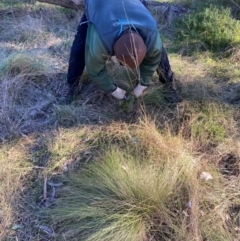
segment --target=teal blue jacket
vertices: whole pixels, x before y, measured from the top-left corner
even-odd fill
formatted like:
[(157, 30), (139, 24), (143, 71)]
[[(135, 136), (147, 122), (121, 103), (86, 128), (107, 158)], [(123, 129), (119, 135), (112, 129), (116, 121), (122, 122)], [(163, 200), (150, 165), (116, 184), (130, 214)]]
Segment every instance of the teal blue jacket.
[[(113, 45), (118, 36), (119, 30), (124, 29), (129, 26), (129, 22), (126, 26), (115, 26), (115, 23), (118, 18), (118, 16), (123, 17), (122, 13), (114, 8), (114, 6), (109, 6), (109, 15), (104, 14), (100, 19), (101, 12), (106, 11), (105, 8), (108, 4), (106, 0), (85, 0), (86, 7), (85, 12), (89, 22), (88, 27), (85, 49), (85, 53), (86, 69), (88, 74), (91, 79), (99, 88), (108, 93), (114, 91), (115, 87), (107, 73), (106, 65), (106, 61), (114, 54), (112, 50)], [(114, 3), (125, 1), (125, 5), (130, 4), (135, 4), (135, 6), (139, 6), (140, 14), (135, 14), (136, 10), (128, 12), (129, 20), (137, 30), (144, 40), (145, 44), (147, 47), (147, 52), (144, 59), (139, 67), (139, 79), (141, 84), (147, 86), (160, 61), (162, 47), (162, 43), (159, 32), (157, 29), (157, 25), (148, 11), (139, 0), (114, 0)], [(145, 19), (136, 19), (142, 16), (145, 16)], [(95, 10), (97, 4), (99, 9)], [(103, 30), (100, 29), (102, 25)], [(112, 0), (110, 0), (111, 4)]]
[(122, 32), (130, 27), (134, 29), (142, 38), (148, 50), (152, 45), (155, 39), (158, 29), (157, 23), (151, 14), (142, 3), (138, 0), (85, 0), (85, 5), (84, 5), (86, 17), (89, 23), (92, 23), (95, 27), (103, 43), (109, 54), (113, 54), (113, 47), (115, 42)]

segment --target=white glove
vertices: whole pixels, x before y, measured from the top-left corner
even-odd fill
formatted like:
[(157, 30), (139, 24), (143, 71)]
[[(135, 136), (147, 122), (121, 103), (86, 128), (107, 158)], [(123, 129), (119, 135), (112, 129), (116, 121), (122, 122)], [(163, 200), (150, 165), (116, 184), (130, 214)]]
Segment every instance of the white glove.
[(137, 98), (141, 96), (143, 92), (147, 87), (148, 86), (143, 86), (140, 84), (138, 84), (133, 91), (133, 95)]
[(117, 88), (117, 89), (111, 93), (112, 95), (113, 96), (117, 99), (122, 100), (120, 99), (124, 99), (126, 92), (126, 91), (118, 87)]

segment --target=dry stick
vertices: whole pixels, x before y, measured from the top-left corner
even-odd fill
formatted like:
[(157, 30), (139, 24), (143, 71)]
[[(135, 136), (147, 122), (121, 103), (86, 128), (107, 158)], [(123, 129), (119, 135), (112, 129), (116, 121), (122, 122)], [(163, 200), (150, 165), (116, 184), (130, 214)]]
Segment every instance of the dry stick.
[(44, 180), (43, 195), (43, 200), (46, 201), (47, 199), (47, 177), (45, 177)]
[(38, 0), (36, 1), (40, 2), (56, 5), (63, 7), (72, 9), (79, 10), (83, 11), (84, 9), (84, 1), (82, 0)]
[(85, 106), (90, 100), (90, 98), (88, 98), (83, 102), (82, 106)]
[[(122, 2), (123, 8), (124, 9), (124, 13), (126, 17), (126, 18), (128, 21), (129, 22), (126, 10), (124, 4), (123, 0)], [(137, 72), (137, 77), (139, 80), (140, 82), (140, 69), (139, 68), (136, 68)], [(134, 51), (136, 51), (136, 47), (134, 43), (132, 44), (134, 44), (133, 48), (134, 46)], [(135, 66), (137, 67), (137, 63), (135, 60)], [(129, 77), (130, 79), (130, 75), (128, 71), (127, 71)], [(131, 25), (129, 24), (130, 29), (131, 27)], [(128, 70), (128, 68), (126, 69)]]
[(33, 166), (33, 168), (38, 169), (45, 169), (45, 167), (39, 166)]
[(192, 232), (193, 232), (196, 241), (201, 241), (201, 238), (199, 233), (198, 214), (198, 206), (197, 208), (198, 202), (198, 193), (197, 189), (194, 189), (192, 194), (191, 207), (190, 209), (189, 207), (190, 215), (190, 226)]
[[(36, 1), (41, 2), (55, 5), (67, 8), (83, 11), (84, 9), (84, 0), (38, 0)], [(145, 1), (147, 8), (150, 7), (162, 6), (167, 5), (167, 6), (169, 5), (168, 1), (167, 3), (157, 2), (159, 1), (153, 1), (145, 0)]]
[(240, 4), (239, 6), (235, 1), (231, 0), (231, 2), (235, 4), (238, 8), (240, 8)]

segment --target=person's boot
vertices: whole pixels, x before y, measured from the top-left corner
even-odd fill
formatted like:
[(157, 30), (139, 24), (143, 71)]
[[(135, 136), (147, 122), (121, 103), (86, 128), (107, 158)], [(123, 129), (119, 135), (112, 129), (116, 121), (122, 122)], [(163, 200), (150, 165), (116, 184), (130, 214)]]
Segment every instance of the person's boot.
[(175, 104), (181, 102), (183, 99), (179, 93), (175, 86), (175, 83), (173, 82), (168, 82), (163, 84), (163, 91), (164, 99), (169, 103)]
[(162, 84), (163, 86), (163, 90), (164, 98), (166, 101), (166, 102), (174, 104), (181, 102), (183, 100), (179, 93), (180, 87), (179, 82), (178, 84), (178, 88), (176, 88), (177, 81), (176, 80), (174, 76), (174, 74), (171, 70), (163, 72), (161, 72), (159, 68), (157, 68), (157, 72), (159, 76), (159, 80)]
[(76, 88), (68, 84), (64, 86), (63, 86), (61, 90), (60, 90), (58, 94), (59, 96), (59, 102), (62, 104), (68, 104), (72, 102), (74, 98), (76, 90), (74, 89)]
[(68, 104), (77, 99), (78, 96), (80, 95), (84, 98), (92, 92), (96, 91), (97, 89), (96, 85), (91, 82), (84, 82), (82, 81), (77, 84), (79, 85), (70, 85), (68, 84), (66, 85), (61, 89), (59, 94), (60, 98), (59, 99), (60, 103), (64, 104)]

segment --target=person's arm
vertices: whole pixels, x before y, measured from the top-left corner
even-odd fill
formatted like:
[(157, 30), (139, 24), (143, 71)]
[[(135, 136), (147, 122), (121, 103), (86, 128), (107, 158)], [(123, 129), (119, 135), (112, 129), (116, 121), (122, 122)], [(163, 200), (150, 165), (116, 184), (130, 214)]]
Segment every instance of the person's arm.
[(109, 77), (107, 73), (106, 66), (106, 61), (108, 60), (109, 56), (93, 24), (89, 23), (86, 41), (85, 57), (87, 73), (91, 80), (102, 90), (107, 93), (110, 93), (117, 89), (116, 88), (116, 87), (112, 82)]
[(156, 38), (153, 45), (148, 51), (144, 59), (140, 65), (140, 84), (144, 86), (148, 86), (151, 79), (159, 64), (161, 55), (162, 47), (162, 43), (159, 32), (158, 32), (156, 36)]

